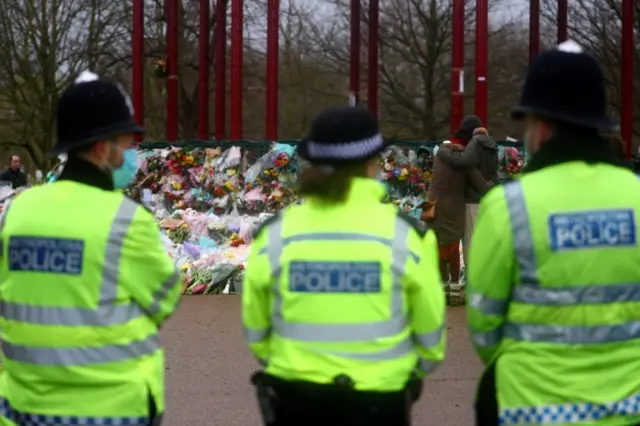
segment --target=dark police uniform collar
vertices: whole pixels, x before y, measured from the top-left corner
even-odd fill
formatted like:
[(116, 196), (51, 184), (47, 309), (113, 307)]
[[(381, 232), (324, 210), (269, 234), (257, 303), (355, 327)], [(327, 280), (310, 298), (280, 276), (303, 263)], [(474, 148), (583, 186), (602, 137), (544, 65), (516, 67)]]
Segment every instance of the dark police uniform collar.
[(580, 161), (590, 164), (601, 163), (617, 165), (610, 146), (606, 142), (599, 140), (583, 140), (558, 138), (554, 138), (541, 146), (540, 150), (537, 152), (529, 162), (524, 173), (530, 173), (548, 167), (569, 162)]
[(88, 161), (78, 158), (70, 157), (61, 174), (58, 178), (57, 181), (67, 180), (92, 186), (103, 190), (112, 191), (114, 190), (113, 179), (110, 173), (106, 173)]

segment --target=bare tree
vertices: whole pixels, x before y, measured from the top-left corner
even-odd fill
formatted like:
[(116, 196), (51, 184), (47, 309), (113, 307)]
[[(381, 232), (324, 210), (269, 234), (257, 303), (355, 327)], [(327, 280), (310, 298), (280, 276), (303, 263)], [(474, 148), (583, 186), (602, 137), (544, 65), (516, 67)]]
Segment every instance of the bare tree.
[[(597, 58), (603, 68), (606, 80), (610, 112), (618, 117), (620, 113), (622, 85), (621, 80), (622, 54), (621, 43), (621, 23), (622, 19), (621, 2), (617, 0), (576, 0), (569, 3), (568, 37), (582, 46)], [(544, 2), (542, 12), (545, 25), (549, 28), (555, 28), (557, 11), (553, 2)], [(640, 69), (640, 20), (636, 19), (635, 38), (635, 48), (636, 70)], [(640, 137), (640, 109), (636, 108), (634, 118), (634, 134)], [(636, 102), (640, 97), (640, 74), (636, 71), (634, 95)], [(636, 2), (635, 17), (640, 16), (640, 3)]]
[(103, 0), (74, 1), (70, 0), (3, 0), (0, 4), (0, 49), (4, 56), (0, 64), (0, 123), (11, 135), (10, 143), (23, 147), (37, 166), (42, 167), (46, 161), (44, 154), (51, 148), (54, 141), (54, 111), (61, 90), (70, 84), (80, 71), (89, 67), (98, 68), (108, 66), (113, 57), (108, 53), (113, 40), (121, 36), (116, 25), (120, 17), (116, 2)]

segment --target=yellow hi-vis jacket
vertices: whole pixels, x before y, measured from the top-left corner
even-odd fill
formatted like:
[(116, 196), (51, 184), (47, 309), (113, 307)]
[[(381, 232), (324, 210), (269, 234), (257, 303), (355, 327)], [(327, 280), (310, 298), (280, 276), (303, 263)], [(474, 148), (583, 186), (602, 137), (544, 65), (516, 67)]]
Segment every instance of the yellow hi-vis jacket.
[(468, 290), (468, 320), (473, 341), (479, 355), (494, 375), (500, 425), (607, 426), (627, 426), (640, 424), (640, 261), (638, 217), (640, 210), (640, 183), (633, 173), (621, 167), (572, 161), (543, 168), (489, 192), (482, 201), (471, 245)]
[(4, 370), (0, 375), (0, 425), (52, 426), (57, 425), (106, 425), (147, 426), (151, 397), (160, 415), (164, 410), (164, 356), (158, 337), (159, 326), (175, 311), (180, 295), (180, 276), (163, 248), (157, 225), (148, 211), (122, 194), (71, 181), (65, 180), (29, 189), (14, 199), (4, 217), (1, 238), (2, 257), (0, 264), (0, 324)]
[(318, 383), (332, 383), (335, 376), (346, 375), (352, 379), (357, 390), (396, 391), (403, 389), (412, 371), (425, 374), (444, 358), (445, 338), (445, 302), (437, 262), (437, 246), (434, 233), (430, 230), (424, 236), (391, 205), (380, 203), (385, 191), (375, 180), (354, 179), (347, 203), (329, 206), (311, 198), (301, 205), (289, 207), (282, 215), (276, 216), (259, 231), (252, 245), (243, 287), (242, 306), (245, 335), (251, 350), (266, 366), (267, 373), (286, 380), (300, 380)]

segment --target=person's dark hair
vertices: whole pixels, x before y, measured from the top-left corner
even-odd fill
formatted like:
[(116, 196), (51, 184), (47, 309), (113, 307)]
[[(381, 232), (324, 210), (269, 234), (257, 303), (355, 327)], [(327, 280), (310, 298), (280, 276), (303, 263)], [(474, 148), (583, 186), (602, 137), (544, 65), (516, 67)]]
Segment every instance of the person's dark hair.
[(473, 135), (474, 129), (468, 128), (460, 128), (454, 133), (454, 137), (461, 140), (465, 145), (469, 143), (473, 137)]
[(11, 153), (13, 154), (10, 154), (9, 161), (9, 163), (11, 163), (13, 159), (13, 157), (17, 157), (19, 158), (21, 157), (17, 154), (15, 153)]
[(302, 169), (298, 181), (298, 193), (304, 197), (317, 197), (322, 200), (331, 203), (337, 203), (344, 202), (348, 197), (351, 187), (351, 182), (353, 178), (366, 176), (367, 167), (368, 161), (364, 161), (353, 164), (340, 166), (327, 166), (311, 165)]

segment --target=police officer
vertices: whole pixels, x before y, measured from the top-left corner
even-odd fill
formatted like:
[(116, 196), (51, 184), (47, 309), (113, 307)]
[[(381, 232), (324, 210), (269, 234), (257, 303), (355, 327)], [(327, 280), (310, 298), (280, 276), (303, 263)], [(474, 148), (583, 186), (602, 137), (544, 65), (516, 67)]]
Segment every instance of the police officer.
[(133, 122), (129, 98), (119, 85), (88, 73), (61, 95), (57, 111), (57, 144), (51, 154), (68, 153), (68, 163), (56, 182), (26, 190), (12, 202), (2, 221), (0, 277), (0, 324), (4, 371), (0, 375), (0, 425), (38, 426), (99, 425), (144, 426), (160, 424), (164, 407), (164, 356), (158, 336), (159, 327), (176, 309), (180, 292), (180, 276), (162, 246), (158, 227), (150, 212), (114, 189), (126, 187), (137, 169), (136, 153), (132, 146), (135, 134), (144, 131)]
[(375, 180), (379, 152), (386, 148), (375, 118), (366, 110), (354, 107), (332, 108), (320, 114), (313, 123), (309, 138), (299, 147), (299, 154), (312, 164), (300, 175), (299, 190), (305, 201), (264, 223), (252, 245), (243, 288), (243, 321), (250, 350), (265, 366), (266, 373), (254, 376), (266, 425), (299, 425), (410, 425), (410, 402), (418, 397), (422, 377), (443, 359), (445, 343), (444, 329), (445, 303), (438, 270), (436, 240), (433, 231), (423, 232), (391, 205), (381, 203), (386, 189)]
[(640, 251), (638, 247), (638, 219), (640, 212), (640, 182), (632, 172), (619, 166), (608, 143), (600, 134), (617, 131), (617, 125), (608, 117), (603, 73), (596, 60), (573, 41), (568, 41), (537, 57), (529, 70), (519, 106), (514, 110), (513, 117), (526, 123), (525, 145), (531, 156), (528, 171), (522, 177), (492, 191), (483, 199), (471, 247), (468, 319), (475, 347), (487, 367), (480, 382), (477, 404), (477, 424), (482, 426), (509, 425), (609, 425), (624, 426), (640, 424)]

